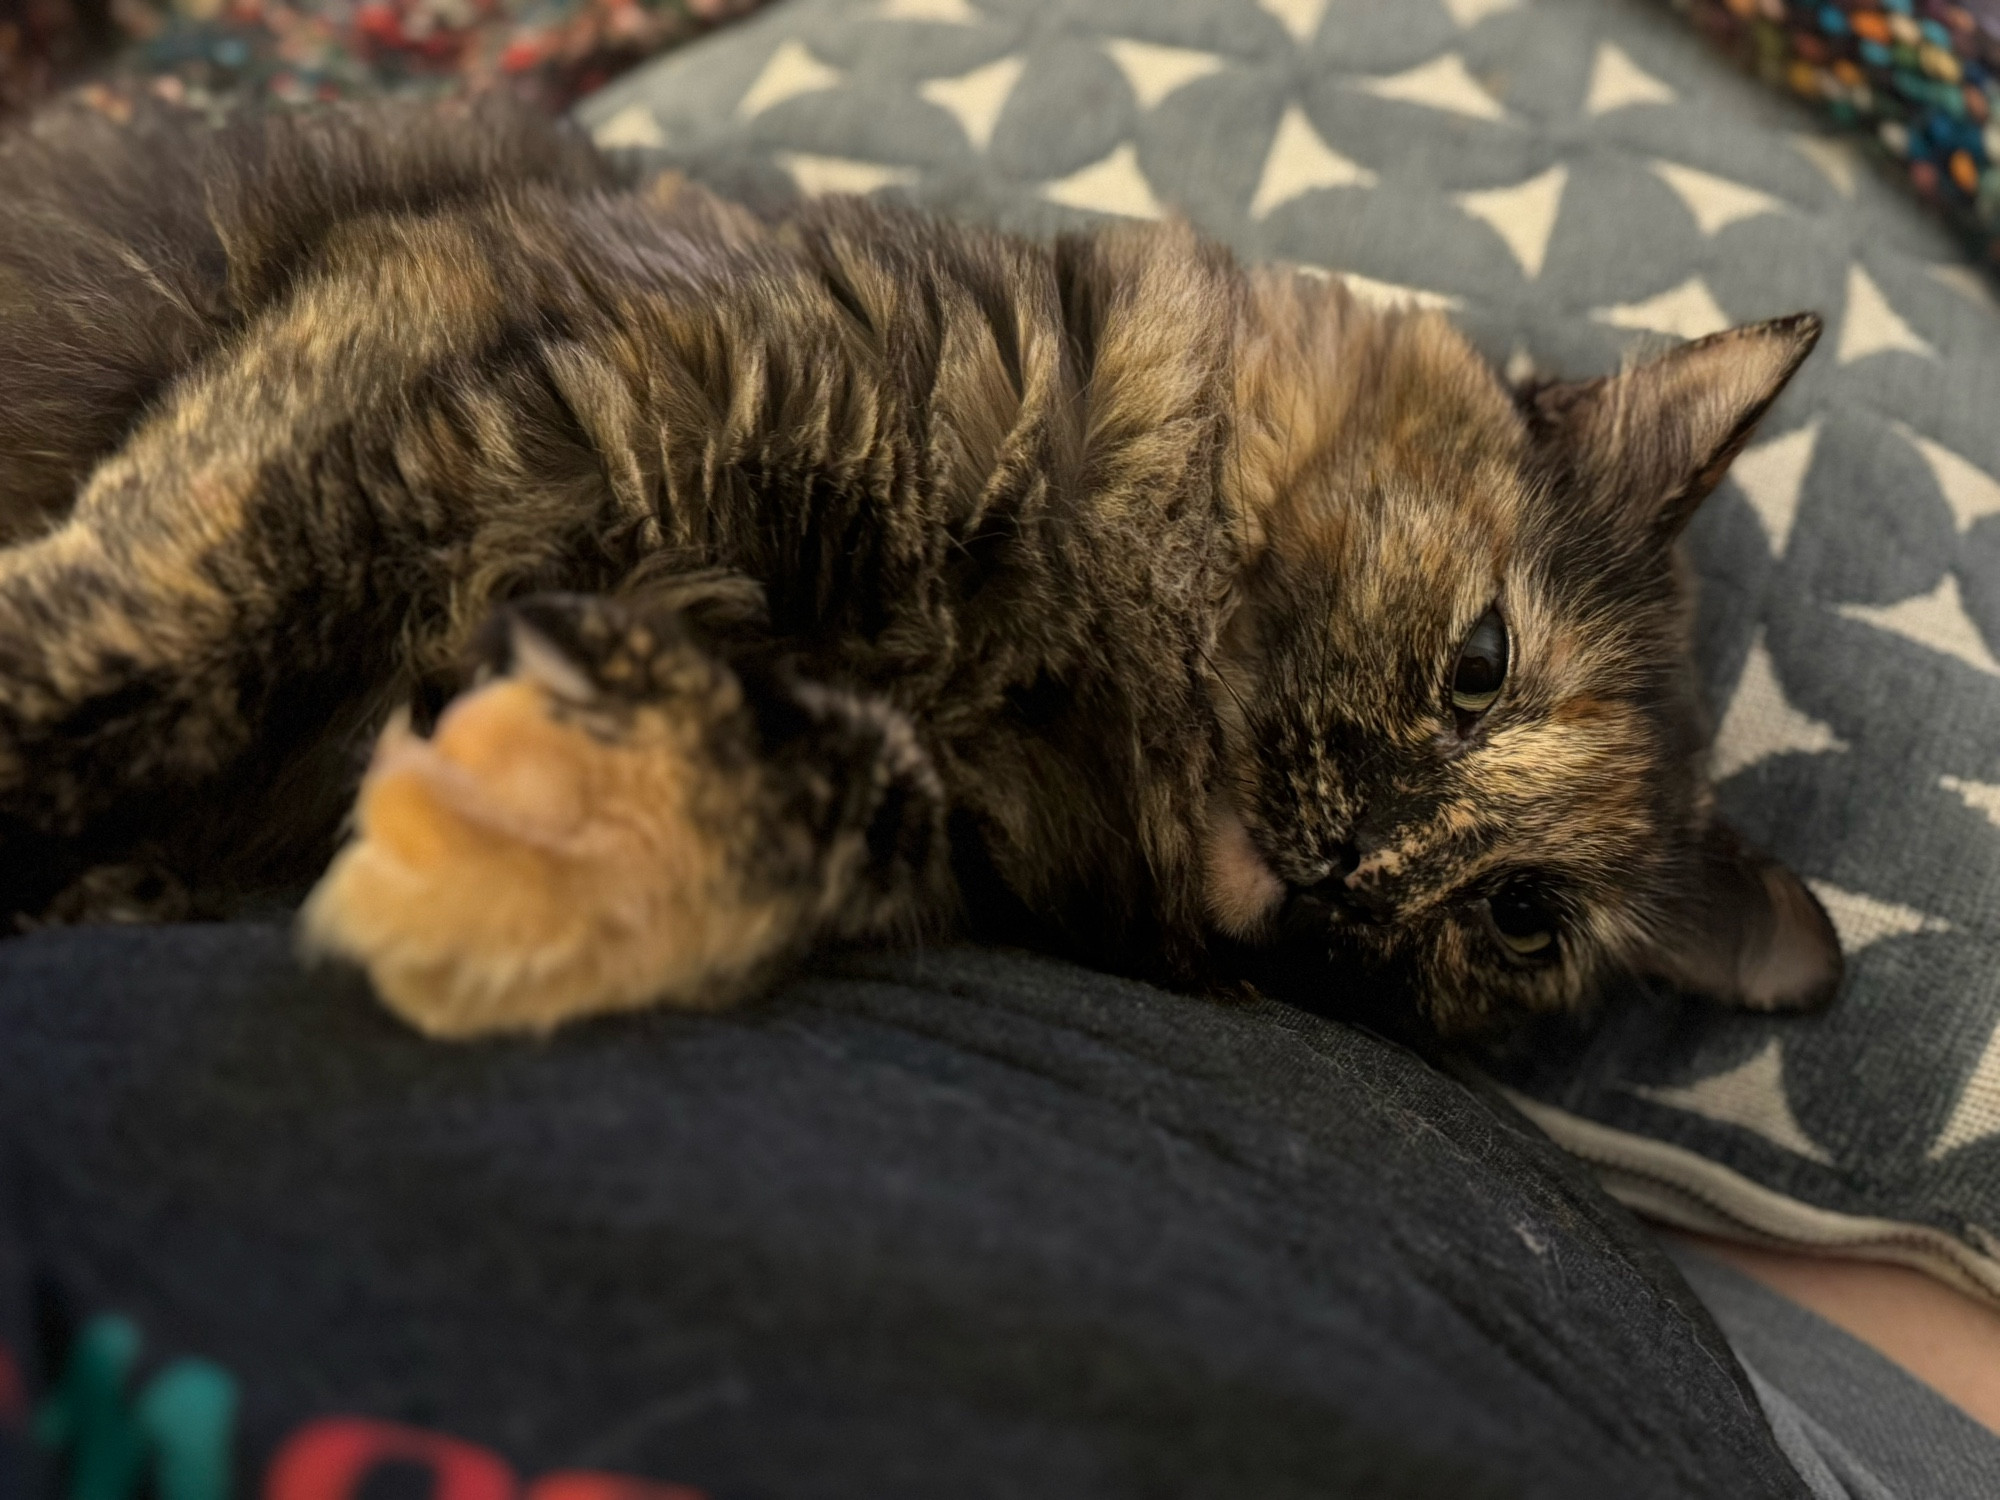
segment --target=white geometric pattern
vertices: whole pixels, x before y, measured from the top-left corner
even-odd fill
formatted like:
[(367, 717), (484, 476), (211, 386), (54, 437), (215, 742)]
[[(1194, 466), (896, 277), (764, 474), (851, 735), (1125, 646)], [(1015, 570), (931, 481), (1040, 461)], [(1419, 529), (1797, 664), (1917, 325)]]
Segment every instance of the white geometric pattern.
[(2000, 785), (1970, 780), (1947, 774), (1939, 778), (1939, 786), (1958, 795), (1968, 807), (1983, 814), (1996, 828), (2000, 828)]
[(1950, 924), (1909, 907), (1853, 891), (1819, 880), (1808, 880), (1807, 885), (1820, 900), (1834, 926), (1844, 953), (1851, 956), (1882, 940), (1923, 932), (1950, 931)]
[(1969, 265), (1951, 264), (1931, 266), (1927, 272), (1931, 278), (1950, 288), (1968, 300), (1989, 311), (2000, 310), (2000, 300), (1996, 299), (1992, 284), (1984, 273)]
[(1277, 207), (1319, 188), (1374, 185), (1377, 175), (1328, 147), (1297, 104), (1289, 105), (1280, 120), (1249, 207), (1250, 217), (1261, 220)]
[(1376, 279), (1359, 274), (1303, 263), (1292, 263), (1290, 269), (1318, 280), (1338, 279), (1356, 299), (1370, 306), (1388, 309), (1413, 306), (1422, 309), (1451, 310), (1464, 306), (1462, 299), (1442, 293)]
[(1792, 143), (1826, 178), (1840, 195), (1850, 199), (1854, 197), (1859, 164), (1851, 147), (1843, 139), (1802, 133), (1790, 137)]
[(1450, 53), (1399, 74), (1365, 80), (1359, 86), (1379, 97), (1482, 120), (1499, 121), (1507, 118), (1504, 107), (1471, 76), (1459, 54)]
[(1670, 86), (1639, 68), (1621, 48), (1610, 42), (1600, 44), (1593, 66), (1584, 105), (1584, 114), (1595, 116), (1638, 104), (1667, 104), (1675, 102), (1677, 96)]
[(802, 193), (809, 197), (839, 194), (863, 196), (886, 187), (911, 185), (919, 175), (914, 169), (864, 161), (802, 153), (779, 153), (776, 160), (787, 170)]
[(1001, 115), (1026, 66), (1026, 59), (1018, 55), (1003, 58), (957, 77), (926, 81), (919, 89), (920, 96), (953, 114), (973, 148), (983, 152), (988, 146)]
[(1425, 309), (1452, 310), (1463, 306), (1462, 299), (1436, 292), (1375, 279), (1349, 272), (1342, 272), (1338, 275), (1350, 293), (1363, 303), (1386, 309), (1404, 306), (1414, 306)]
[(1802, 428), (1747, 448), (1730, 466), (1729, 476), (1752, 506), (1765, 531), (1774, 557), (1784, 555), (1796, 516), (1804, 482), (1812, 460), (1821, 423), (1817, 417)]
[(1780, 683), (1762, 630), (1752, 644), (1732, 699), (1718, 729), (1711, 755), (1711, 776), (1718, 782), (1775, 755), (1790, 753), (1828, 753), (1849, 748), (1827, 725), (1794, 709)]
[(1535, 279), (1541, 271), (1568, 177), (1568, 167), (1558, 164), (1535, 176), (1510, 187), (1460, 194), (1456, 200), (1466, 212), (1484, 221), (1501, 236), (1528, 279)]
[(1897, 634), (1928, 649), (1947, 654), (1984, 673), (2000, 677), (2000, 661), (1996, 661), (1976, 626), (1964, 608), (1955, 577), (1946, 572), (1938, 586), (1929, 593), (1886, 606), (1840, 605), (1839, 614)]
[(1832, 1157), (1803, 1131), (1791, 1107), (1784, 1087), (1783, 1058), (1779, 1042), (1774, 1038), (1746, 1062), (1731, 1070), (1680, 1087), (1630, 1085), (1630, 1091), (1657, 1103), (1751, 1131), (1785, 1150), (1823, 1164), (1830, 1164)]
[(982, 18), (967, 0), (882, 0), (878, 15), (883, 19), (963, 25), (977, 25)]
[(1855, 262), (1849, 271), (1844, 315), (1836, 358), (1842, 365), (1880, 352), (1901, 351), (1935, 358), (1936, 351), (1899, 316), (1861, 265)]
[(1920, 452), (1932, 473), (1961, 533), (1968, 531), (1976, 522), (1988, 516), (2000, 515), (2000, 483), (1967, 460), (1901, 422), (1894, 422), (1895, 429)]
[(1455, 23), (1462, 29), (1470, 28), (1490, 15), (1507, 12), (1518, 8), (1525, 0), (1444, 0), (1448, 12)]
[(1593, 318), (1615, 327), (1664, 333), (1691, 340), (1720, 331), (1730, 322), (1701, 278), (1697, 276), (1649, 299), (1593, 311)]
[(1172, 93), (1189, 83), (1222, 70), (1228, 61), (1219, 54), (1183, 48), (1163, 46), (1124, 38), (1115, 38), (1105, 41), (1105, 48), (1123, 73), (1142, 109), (1150, 110)]
[(2000, 1136), (2000, 1027), (1996, 1027), (1972, 1073), (1960, 1093), (1951, 1115), (1927, 1154), (1929, 1159), (1937, 1160), (1958, 1149)]
[(778, 47), (738, 102), (737, 113), (741, 118), (749, 119), (787, 100), (837, 86), (842, 80), (842, 72), (821, 62), (799, 40), (787, 39)]
[(1315, 36), (1329, 0), (1258, 0), (1259, 6), (1278, 20), (1298, 43), (1309, 43)]
[(1138, 165), (1135, 145), (1125, 141), (1105, 157), (1061, 179), (1045, 184), (1041, 190), (1043, 197), (1062, 205), (1110, 215), (1157, 220), (1165, 214)]
[(644, 104), (633, 104), (615, 114), (591, 131), (591, 140), (602, 150), (628, 149), (659, 149), (667, 144), (666, 136), (652, 110)]
[(1653, 172), (1669, 185), (1687, 207), (1704, 235), (1712, 236), (1725, 227), (1745, 219), (1783, 210), (1785, 204), (1768, 194), (1687, 166), (1657, 159), (1651, 165)]

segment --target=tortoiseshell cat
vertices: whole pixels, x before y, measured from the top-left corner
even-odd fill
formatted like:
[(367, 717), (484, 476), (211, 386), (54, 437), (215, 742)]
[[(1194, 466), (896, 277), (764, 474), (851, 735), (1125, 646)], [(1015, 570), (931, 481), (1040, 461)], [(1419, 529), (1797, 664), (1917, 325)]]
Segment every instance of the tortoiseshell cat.
[(52, 116), (0, 157), (0, 784), (0, 908), (30, 920), (205, 913), (311, 881), (352, 828), (304, 911), (311, 942), (364, 963), (388, 1005), (431, 1034), (543, 1028), (594, 1010), (727, 1001), (818, 943), (955, 934), (1018, 940), (1189, 988), (1226, 986), (1283, 943), (1304, 944), (1328, 985), (1399, 995), (1446, 1032), (1582, 1002), (1611, 969), (1639, 969), (1749, 1007), (1805, 1006), (1831, 995), (1841, 966), (1827, 919), (1796, 879), (1743, 847), (1711, 814), (1674, 538), (1818, 336), (1809, 314), (1728, 332), (1611, 378), (1510, 392), (1438, 315), (1365, 311), (1336, 284), (1236, 265), (1182, 227), (1117, 228), (1040, 245), (852, 200), (812, 203), (764, 220), (673, 181), (627, 190), (581, 142), (519, 117), (377, 114), (280, 117), (210, 138), (144, 117), (129, 128)]

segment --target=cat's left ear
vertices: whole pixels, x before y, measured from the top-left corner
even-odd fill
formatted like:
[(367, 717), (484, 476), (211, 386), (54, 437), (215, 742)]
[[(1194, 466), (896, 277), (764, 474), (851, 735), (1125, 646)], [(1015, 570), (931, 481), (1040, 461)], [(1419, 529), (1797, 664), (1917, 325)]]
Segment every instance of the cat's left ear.
[(1819, 902), (1794, 873), (1745, 844), (1731, 829), (1713, 823), (1699, 852), (1696, 877), (1684, 910), (1678, 913), (1649, 967), (1663, 978), (1728, 1005), (1758, 1011), (1816, 1009), (1832, 1000), (1842, 979), (1844, 963), (1835, 929)]
[(1538, 441), (1595, 505), (1612, 509), (1621, 521), (1654, 532), (1664, 543), (1674, 539), (1747, 441), (1753, 429), (1817, 342), (1823, 324), (1816, 314), (1804, 313), (1739, 327), (1694, 341), (1620, 374), (1582, 382), (1547, 384), (1523, 390), (1520, 402)]

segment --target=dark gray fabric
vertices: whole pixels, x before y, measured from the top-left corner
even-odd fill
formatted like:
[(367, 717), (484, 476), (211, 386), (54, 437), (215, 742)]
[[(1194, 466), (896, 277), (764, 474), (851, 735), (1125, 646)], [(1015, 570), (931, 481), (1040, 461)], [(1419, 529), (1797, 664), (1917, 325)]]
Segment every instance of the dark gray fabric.
[(1780, 1446), (1809, 1487), (1816, 1500), (1897, 1500), (1893, 1493), (1843, 1443), (1787, 1395), (1751, 1369), (1750, 1378)]
[(588, 1466), (699, 1486), (711, 1496), (1626, 1496), (1801, 1495), (1719, 1333), (1639, 1228), (1541, 1135), (1397, 1048), (1273, 1004), (1223, 1007), (1021, 956), (958, 950), (871, 962), (728, 1016), (657, 1015), (579, 1027), (547, 1041), (440, 1047), (401, 1030), (348, 975), (298, 972), (279, 928), (75, 930), (0, 944), (3, 1217), (40, 1288), (40, 1334), (22, 1325), (20, 1285), (0, 1285), (0, 1337), (46, 1378), (63, 1330), (110, 1311), (143, 1330), (150, 1363), (199, 1355), (239, 1382), (242, 1494), (286, 1432), (332, 1413), (397, 1419), (487, 1445), (524, 1475)]
[(1725, 1264), (1690, 1247), (1669, 1242), (1667, 1250), (1719, 1322), (1751, 1375), (1781, 1443), (1814, 1487), (1816, 1500), (1970, 1500), (2000, 1494), (2000, 1438), (1888, 1359), (1834, 1325)]
[(1774, 1215), (1746, 1181), (1824, 1213), (1926, 1226), (1940, 1243), (1939, 1268), (2000, 1294), (2000, 661), (2000, 317), (1942, 229), (1790, 102), (1728, 69), (1664, 6), (1636, 0), (798, 0), (628, 78), (582, 107), (600, 139), (723, 185), (769, 193), (875, 187), (944, 211), (1040, 233), (1109, 213), (1181, 212), (1244, 255), (1349, 271), (1447, 303), (1491, 356), (1519, 370), (1605, 371), (1639, 346), (1809, 307), (1828, 317), (1827, 338), (1692, 534), (1704, 590), (1697, 647), (1716, 715), (1721, 804), (1730, 819), (1809, 878), (1831, 911), (1852, 961), (1845, 1002), (1808, 1021), (1710, 1017), (1694, 1007), (1632, 1020), (1565, 1063), (1509, 1076), (1561, 1112), (1538, 1117), (1574, 1146), (1573, 1119), (1696, 1152), (1650, 1162), (1677, 1191), (1651, 1194), (1649, 1208), (1700, 1199), (1708, 1219), (1864, 1244), (1880, 1227)]
[[(33, 1331), (33, 1275), (24, 1243), (18, 1165), (12, 1153), (0, 1148), (0, 1497), (24, 1496), (30, 1492), (27, 1440), (30, 1415), (27, 1356)], [(11, 1062), (13, 1054), (0, 1037), (0, 1068)]]

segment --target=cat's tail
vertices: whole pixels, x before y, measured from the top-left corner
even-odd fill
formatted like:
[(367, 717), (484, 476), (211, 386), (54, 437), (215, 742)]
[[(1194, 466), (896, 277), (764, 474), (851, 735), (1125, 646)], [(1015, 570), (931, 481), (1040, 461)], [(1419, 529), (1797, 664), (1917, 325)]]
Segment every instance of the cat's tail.
[(0, 137), (0, 545), (35, 535), (65, 514), (81, 480), (122, 438), (160, 391), (275, 297), (312, 261), (339, 223), (374, 212), (414, 212), (529, 182), (592, 189), (608, 181), (607, 169), (580, 135), (519, 107), (496, 103), (449, 111), (409, 105), (384, 105), (253, 116), (216, 131), (189, 114), (144, 103), (122, 124), (81, 105), (61, 105)]

